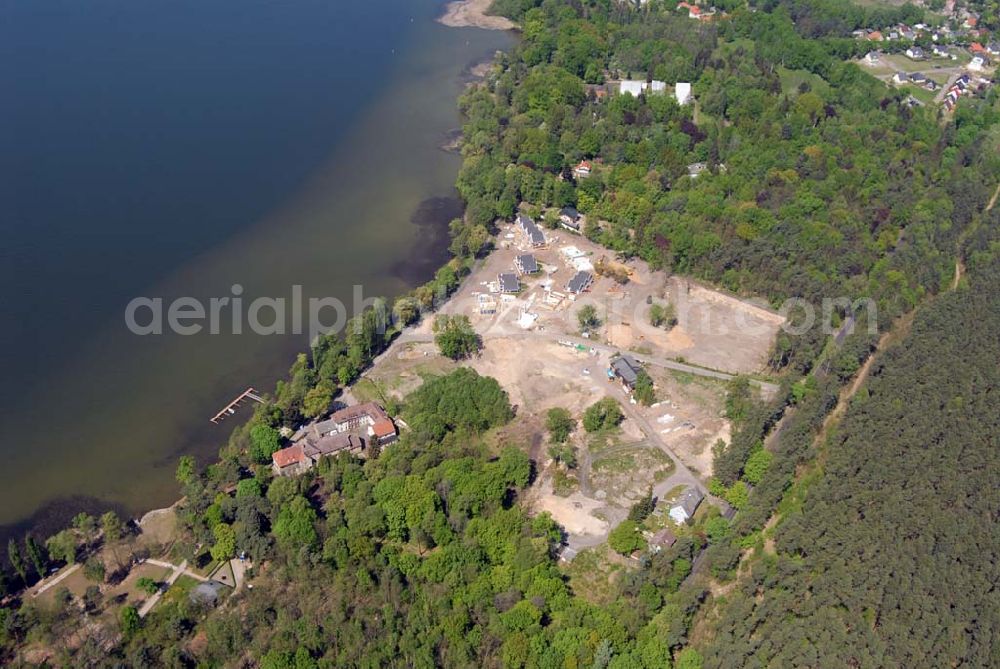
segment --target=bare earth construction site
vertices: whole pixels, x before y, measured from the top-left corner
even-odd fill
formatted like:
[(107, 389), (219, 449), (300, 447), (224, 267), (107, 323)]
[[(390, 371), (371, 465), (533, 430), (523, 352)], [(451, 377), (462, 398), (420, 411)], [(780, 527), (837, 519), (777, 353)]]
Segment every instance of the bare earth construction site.
[[(533, 510), (549, 512), (568, 532), (567, 560), (582, 549), (604, 543), (610, 530), (625, 518), (632, 503), (652, 489), (662, 508), (689, 486), (703, 492), (712, 467), (712, 446), (720, 439), (728, 441), (730, 425), (724, 416), (726, 382), (737, 374), (758, 376), (751, 382), (767, 395), (775, 386), (759, 379), (783, 317), (774, 311), (649, 267), (638, 259), (619, 263), (608, 251), (569, 231), (546, 231), (544, 245), (534, 244), (515, 224), (502, 225), (495, 250), (478, 264), (457, 293), (438, 310), (440, 314), (467, 316), (482, 340), (481, 354), (458, 364), (442, 356), (435, 344), (431, 317), (403, 333), (353, 388), (357, 399), (402, 398), (429, 377), (465, 365), (498, 380), (516, 407), (518, 419), (495, 436), (498, 442), (527, 447), (539, 466), (539, 476), (527, 499)], [(618, 430), (589, 434), (579, 427), (570, 438), (579, 455), (576, 467), (568, 471), (549, 457), (545, 418), (549, 408), (565, 407), (578, 421), (586, 408), (606, 396), (619, 401), (626, 417)], [(656, 402), (647, 407), (630, 400), (629, 392), (608, 372), (612, 357), (626, 353), (641, 364), (655, 384)], [(672, 328), (652, 326), (648, 315), (653, 304), (673, 305), (678, 322)], [(582, 332), (576, 313), (587, 304), (595, 306), (601, 325)], [(586, 291), (573, 295), (566, 286), (583, 269), (594, 278)], [(533, 255), (538, 270), (530, 273), (517, 272), (518, 258)], [(511, 278), (500, 274), (517, 275), (517, 292), (503, 292)]]

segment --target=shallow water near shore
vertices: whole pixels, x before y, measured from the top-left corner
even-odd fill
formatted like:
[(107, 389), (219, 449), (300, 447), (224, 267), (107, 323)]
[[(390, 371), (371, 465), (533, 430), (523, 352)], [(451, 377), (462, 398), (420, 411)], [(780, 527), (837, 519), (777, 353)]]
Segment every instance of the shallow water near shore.
[(0, 405), (0, 522), (9, 533), (37, 523), (54, 528), (77, 510), (114, 507), (130, 515), (171, 503), (178, 493), (172, 474), (180, 454), (212, 460), (240, 417), (213, 426), (207, 419), (249, 385), (268, 392), (307, 343), (307, 335), (134, 336), (125, 328), (124, 307), (133, 297), (226, 297), (240, 283), (246, 303), (258, 296), (288, 298), (297, 284), (305, 296), (351, 298), (353, 285), (362, 285), (365, 297), (397, 294), (429, 278), (446, 256), (448, 221), (461, 212), (452, 187), (461, 159), (440, 149), (459, 122), (455, 104), (465, 69), (513, 43), (508, 33), (444, 27), (433, 21), (445, 3), (439, 0), (376, 0), (366, 3), (275, 3), (220, 0), (147, 6), (116, 0), (35, 3), (24, 0), (0, 7), (0, 83), (13, 102), (0, 111), (0, 176), (5, 244), (0, 350), (5, 378)]

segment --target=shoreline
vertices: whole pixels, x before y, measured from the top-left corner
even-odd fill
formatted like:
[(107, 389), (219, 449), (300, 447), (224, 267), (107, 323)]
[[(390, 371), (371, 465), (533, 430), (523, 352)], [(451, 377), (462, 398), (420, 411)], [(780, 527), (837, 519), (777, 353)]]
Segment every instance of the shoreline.
[[(493, 0), (455, 0), (447, 5), (445, 13), (435, 21), (441, 24), (452, 28), (473, 27), (490, 30), (512, 30), (517, 28), (516, 24), (503, 17), (485, 15)], [(159, 518), (169, 514), (174, 514), (187, 499), (182, 496), (167, 506), (146, 510), (139, 518), (132, 518), (140, 528), (144, 529)], [(483, 79), (494, 62), (494, 58), (490, 58), (468, 67), (469, 85)], [(441, 150), (457, 152), (461, 139), (460, 129), (457, 136), (441, 146)]]
[(449, 27), (461, 28), (466, 27), (473, 27), (490, 30), (513, 30), (518, 27), (515, 23), (504, 17), (486, 14), (492, 5), (492, 0), (454, 0), (446, 6), (444, 14), (438, 18), (437, 22)]

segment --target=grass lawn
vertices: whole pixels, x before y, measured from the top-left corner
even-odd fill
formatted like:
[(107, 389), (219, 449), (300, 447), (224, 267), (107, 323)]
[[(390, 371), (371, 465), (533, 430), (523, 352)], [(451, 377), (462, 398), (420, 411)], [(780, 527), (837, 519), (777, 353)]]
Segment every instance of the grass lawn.
[(570, 586), (574, 593), (595, 604), (609, 604), (614, 598), (617, 591), (616, 582), (627, 570), (627, 561), (612, 551), (605, 543), (601, 545), (582, 551), (566, 566), (565, 572), (568, 577)]
[(576, 477), (558, 468), (553, 475), (553, 493), (558, 496), (563, 497), (568, 497), (579, 489), (579, 483)]
[(136, 586), (139, 578), (146, 577), (158, 583), (164, 583), (171, 573), (173, 569), (166, 568), (145, 563), (137, 566), (131, 570), (127, 578), (117, 585), (109, 589), (105, 594), (106, 601), (115, 603), (119, 605), (130, 604), (137, 607), (150, 596)]
[(826, 98), (830, 91), (830, 86), (823, 78), (813, 73), (803, 70), (791, 70), (783, 67), (779, 67), (778, 72), (784, 94), (798, 94), (799, 88), (801, 84), (805, 83), (809, 85), (811, 90), (821, 97)]
[(193, 588), (197, 586), (199, 581), (185, 574), (180, 576), (176, 582), (165, 593), (162, 601), (178, 603), (187, 598)]
[(927, 104), (933, 103), (936, 93), (918, 86), (908, 84), (898, 87), (903, 91), (911, 95), (918, 100)]
[(373, 401), (383, 401), (380, 390), (374, 381), (366, 377), (357, 380), (351, 388), (352, 393), (359, 403), (363, 403)]

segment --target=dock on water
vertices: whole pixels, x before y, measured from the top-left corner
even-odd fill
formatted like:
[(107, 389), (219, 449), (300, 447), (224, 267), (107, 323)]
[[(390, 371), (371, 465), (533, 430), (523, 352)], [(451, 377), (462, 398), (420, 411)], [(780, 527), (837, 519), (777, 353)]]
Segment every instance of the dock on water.
[(253, 387), (248, 388), (236, 398), (227, 405), (213, 417), (209, 420), (214, 424), (218, 424), (228, 416), (234, 415), (236, 410), (244, 401), (249, 400), (263, 404), (264, 400), (256, 392)]

